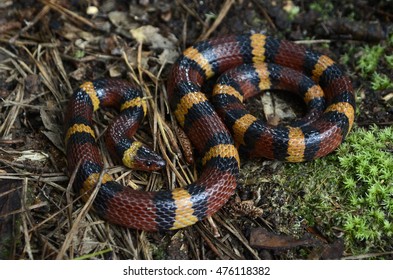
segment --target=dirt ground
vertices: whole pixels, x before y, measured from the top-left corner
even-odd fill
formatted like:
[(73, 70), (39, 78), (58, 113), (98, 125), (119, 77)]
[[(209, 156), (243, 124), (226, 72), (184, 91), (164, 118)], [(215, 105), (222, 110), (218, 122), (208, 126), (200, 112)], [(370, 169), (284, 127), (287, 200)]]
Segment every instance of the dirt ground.
[[(0, 255), (0, 259), (309, 259), (340, 258), (344, 255), (323, 252), (320, 240), (323, 233), (302, 229), (298, 236), (280, 232), (266, 214), (266, 209), (258, 203), (258, 191), (240, 188), (230, 200), (210, 221), (206, 220), (188, 228), (170, 232), (148, 233), (109, 224), (87, 209), (70, 187), (64, 151), (63, 128), (63, 115), (70, 95), (82, 82), (103, 77), (119, 77), (133, 80), (139, 84), (149, 98), (149, 113), (137, 137), (164, 154), (167, 160), (183, 167), (184, 171), (174, 174), (170, 167), (153, 174), (129, 170), (112, 162), (102, 144), (103, 156), (110, 172), (124, 184), (143, 189), (155, 190), (180, 185), (197, 177), (194, 165), (186, 165), (179, 149), (179, 140), (174, 125), (174, 118), (165, 99), (165, 84), (171, 65), (183, 50), (197, 41), (222, 35), (259, 32), (299, 42), (326, 54), (344, 65), (353, 81), (357, 96), (358, 111), (356, 117), (356, 126), (367, 127), (374, 124), (380, 127), (393, 126), (393, 88), (373, 89), (370, 76), (362, 75), (358, 61), (364, 51), (364, 45), (386, 45), (385, 51), (392, 53), (392, 46), (386, 43), (392, 33), (393, 1), (290, 1), (235, 0), (213, 1), (180, 0), (172, 1), (148, 0), (130, 1), (112, 0), (68, 1), (64, 0), (14, 1), (0, 0)], [(242, 169), (241, 178), (258, 177), (268, 181), (283, 163), (258, 159), (255, 164), (264, 168)], [(101, 135), (115, 112), (102, 110), (95, 115), (96, 131)], [(270, 244), (265, 249), (250, 246), (250, 235), (255, 234), (254, 228)], [(393, 80), (392, 72), (381, 63), (376, 69)], [(344, 250), (334, 242), (329, 251)], [(171, 147), (176, 153), (168, 154), (166, 146)]]

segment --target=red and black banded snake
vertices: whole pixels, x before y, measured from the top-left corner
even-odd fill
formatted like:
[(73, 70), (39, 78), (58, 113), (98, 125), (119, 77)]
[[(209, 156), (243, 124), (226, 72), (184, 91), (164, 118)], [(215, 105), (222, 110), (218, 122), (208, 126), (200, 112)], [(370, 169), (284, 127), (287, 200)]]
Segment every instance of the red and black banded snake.
[[(176, 229), (185, 227), (214, 214), (226, 203), (236, 188), (240, 163), (238, 151), (247, 155), (294, 162), (307, 161), (324, 156), (333, 151), (341, 144), (353, 125), (355, 112), (355, 98), (350, 79), (334, 61), (325, 55), (310, 50), (300, 45), (260, 34), (243, 34), (223, 37), (199, 42), (185, 50), (172, 67), (167, 86), (169, 102), (177, 120), (195, 147), (201, 163), (201, 171), (197, 180), (188, 186), (170, 191), (147, 192), (134, 190), (123, 186), (106, 173), (102, 174), (104, 167), (94, 133), (92, 117), (94, 111), (101, 107), (110, 106), (118, 108), (120, 113), (108, 130), (106, 141), (110, 150), (131, 167), (140, 168), (141, 159), (151, 171), (163, 166), (164, 162), (155, 154), (138, 142), (124, 138), (131, 138), (146, 113), (146, 108), (141, 91), (131, 83), (122, 80), (104, 79), (84, 83), (74, 93), (70, 100), (65, 119), (65, 139), (69, 174), (79, 165), (74, 182), (75, 190), (82, 195), (92, 191), (101, 177), (100, 188), (93, 203), (94, 210), (104, 219), (115, 224), (148, 231)], [(305, 117), (288, 125), (271, 126), (249, 114), (241, 103), (245, 99), (265, 89), (283, 89), (298, 92), (308, 106), (309, 112)], [(207, 80), (229, 70), (216, 83), (211, 102), (201, 90)]]

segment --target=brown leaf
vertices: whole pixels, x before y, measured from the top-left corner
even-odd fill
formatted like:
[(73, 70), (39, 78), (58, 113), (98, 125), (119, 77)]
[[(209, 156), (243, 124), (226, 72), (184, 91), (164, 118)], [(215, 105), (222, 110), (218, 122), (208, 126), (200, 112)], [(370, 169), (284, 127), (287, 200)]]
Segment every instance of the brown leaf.
[(290, 236), (280, 235), (270, 232), (263, 228), (256, 228), (251, 231), (250, 238), (250, 246), (255, 248), (262, 249), (288, 249), (300, 246), (308, 246), (319, 245), (320, 241), (309, 237), (305, 237), (298, 239), (294, 238)]

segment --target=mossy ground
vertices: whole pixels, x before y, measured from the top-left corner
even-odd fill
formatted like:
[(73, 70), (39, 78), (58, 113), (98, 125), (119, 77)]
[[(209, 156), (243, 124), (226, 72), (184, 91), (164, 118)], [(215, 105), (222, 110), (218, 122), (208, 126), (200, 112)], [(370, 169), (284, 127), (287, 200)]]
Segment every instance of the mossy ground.
[[(2, 21), (0, 25), (0, 178), (9, 187), (14, 182), (23, 186), (14, 189), (21, 192), (20, 201), (23, 206), (1, 213), (4, 217), (15, 212), (21, 221), (6, 227), (13, 236), (12, 244), (4, 239), (7, 249), (1, 258), (20, 259), (193, 259), (304, 259), (310, 256), (309, 247), (300, 247), (281, 253), (250, 248), (247, 238), (254, 227), (262, 227), (274, 233), (302, 237), (307, 225), (313, 225), (329, 241), (345, 239), (346, 254), (355, 257), (364, 252), (392, 252), (391, 234), (392, 212), (391, 177), (379, 173), (390, 166), (391, 140), (381, 141), (380, 131), (373, 128), (369, 137), (366, 131), (374, 124), (381, 128), (393, 125), (392, 63), (393, 38), (391, 30), (392, 14), (389, 10), (392, 0), (338, 1), (315, 0), (311, 1), (288, 0), (264, 1), (205, 1), (191, 0), (163, 1), (37, 1), (5, 1), (0, 10)], [(158, 149), (173, 164), (161, 173), (148, 174), (126, 170), (112, 163), (105, 149), (101, 149), (111, 172), (123, 184), (150, 190), (184, 185), (195, 173), (194, 166), (185, 164), (178, 149), (177, 133), (171, 125), (175, 118), (169, 108), (165, 89), (173, 55), (199, 40), (227, 34), (239, 34), (245, 32), (261, 32), (305, 44), (314, 50), (322, 52), (346, 67), (357, 92), (358, 111), (355, 123), (366, 130), (355, 129), (339, 151), (316, 162), (294, 165), (262, 160), (246, 160), (242, 162), (240, 186), (229, 203), (213, 216), (214, 226), (206, 220), (176, 232), (146, 233), (105, 223), (91, 211), (85, 212), (84, 204), (70, 188), (65, 163), (63, 132), (63, 116), (70, 93), (84, 81), (104, 77), (119, 77), (135, 80), (153, 100), (145, 125), (139, 130), (139, 137)], [(113, 115), (111, 111), (99, 111), (95, 117), (97, 131), (100, 136)], [(249, 216), (237, 213), (235, 198), (245, 199)], [(144, 36), (149, 40), (142, 43), (132, 35), (132, 30), (157, 30)], [(9, 200), (9, 192), (0, 189), (0, 196)], [(0, 229), (6, 223), (0, 219)], [(94, 7), (97, 13), (90, 13)]]
[(374, 126), (370, 129), (356, 128), (348, 137), (344, 143), (335, 154), (326, 157), (309, 163), (286, 165), (282, 172), (276, 179), (282, 191), (292, 198), (290, 202), (282, 206), (280, 212), (287, 213), (299, 218), (300, 223), (318, 227), (329, 238), (343, 238), (346, 246), (346, 253), (353, 255), (375, 252), (388, 251), (393, 249), (393, 162), (393, 128), (378, 129)]
[(366, 45), (360, 49), (360, 56), (356, 62), (357, 66), (356, 67), (361, 77), (371, 80), (371, 88), (376, 91), (378, 90), (393, 89), (393, 78), (391, 74), (393, 70), (393, 55), (391, 54), (391, 50), (393, 47), (393, 34), (390, 34), (388, 40), (382, 44), (372, 45)]

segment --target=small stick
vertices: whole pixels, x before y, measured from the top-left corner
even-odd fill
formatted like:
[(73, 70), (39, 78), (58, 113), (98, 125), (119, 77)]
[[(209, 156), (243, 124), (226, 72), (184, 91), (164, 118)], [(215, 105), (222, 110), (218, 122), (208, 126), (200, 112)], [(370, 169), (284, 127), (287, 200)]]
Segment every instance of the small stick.
[(210, 28), (197, 39), (200, 40), (204, 40), (206, 39), (215, 31), (227, 14), (232, 6), (234, 2), (234, 0), (226, 0), (220, 12)]

